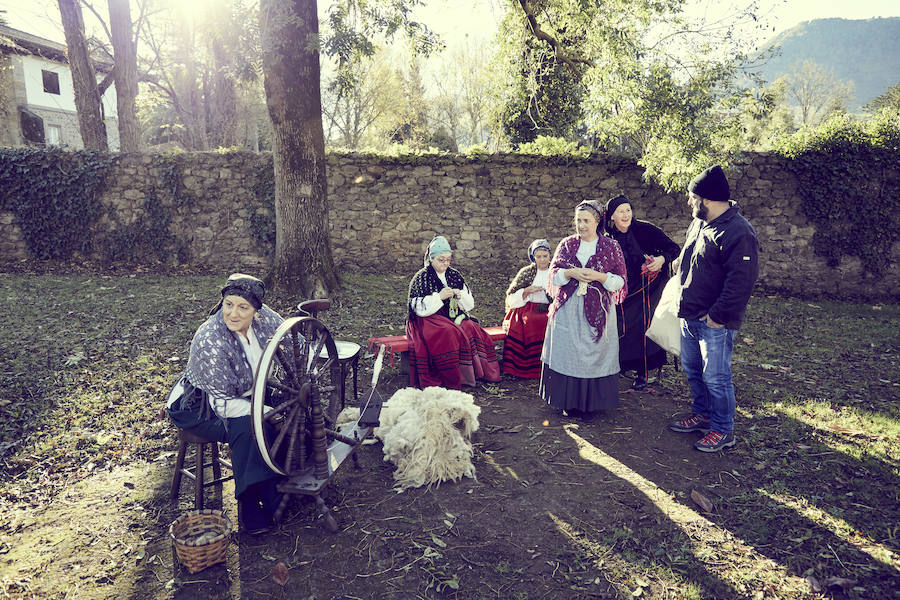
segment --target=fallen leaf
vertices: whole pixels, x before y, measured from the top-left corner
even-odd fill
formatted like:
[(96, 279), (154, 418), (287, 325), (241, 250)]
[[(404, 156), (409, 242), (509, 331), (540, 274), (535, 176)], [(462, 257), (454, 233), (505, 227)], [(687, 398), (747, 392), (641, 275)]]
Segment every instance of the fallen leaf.
[(696, 503), (706, 512), (711, 512), (713, 509), (713, 505), (711, 501), (701, 493), (696, 490), (692, 489), (691, 494), (691, 499)]
[(817, 304), (807, 303), (807, 306), (817, 309), (821, 309), (821, 306), (815, 305)]
[(288, 580), (289, 576), (289, 571), (287, 567), (284, 562), (279, 562), (272, 568), (272, 576), (275, 582), (284, 588)]
[(753, 345), (754, 343), (754, 339), (749, 337), (746, 337), (742, 338), (743, 342), (748, 345)]
[(822, 587), (819, 581), (811, 575), (806, 577), (806, 580), (810, 587), (811, 591), (817, 593), (822, 591)]
[(643, 594), (643, 589), (642, 587), (638, 587), (634, 589), (631, 596), (636, 598), (639, 597)]
[(833, 576), (825, 580), (824, 584), (826, 588), (840, 588), (845, 591), (849, 589), (854, 586), (857, 582), (857, 580), (853, 579), (854, 580)]

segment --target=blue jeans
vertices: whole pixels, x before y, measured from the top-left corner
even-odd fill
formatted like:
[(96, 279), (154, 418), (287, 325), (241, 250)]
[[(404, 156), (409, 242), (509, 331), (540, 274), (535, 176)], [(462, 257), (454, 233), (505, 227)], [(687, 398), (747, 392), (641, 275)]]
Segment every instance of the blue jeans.
[(736, 330), (709, 327), (705, 321), (681, 319), (681, 363), (687, 377), (693, 398), (692, 412), (709, 418), (711, 431), (727, 434), (732, 432), (736, 403), (732, 379), (731, 364)]

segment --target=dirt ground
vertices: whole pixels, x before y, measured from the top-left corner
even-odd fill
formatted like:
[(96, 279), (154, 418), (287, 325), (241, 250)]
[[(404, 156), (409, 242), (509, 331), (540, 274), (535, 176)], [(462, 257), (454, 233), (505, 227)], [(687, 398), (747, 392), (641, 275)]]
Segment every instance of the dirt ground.
[[(399, 493), (392, 492), (392, 465), (383, 461), (379, 443), (361, 447), (358, 470), (348, 463), (340, 472), (326, 496), (341, 527), (337, 534), (326, 531), (311, 502), (297, 499), (276, 531), (255, 537), (237, 533), (225, 564), (191, 575), (173, 563), (165, 528), (181, 511), (192, 507), (187, 483), (176, 505), (165, 500), (174, 456), (167, 452), (151, 463), (72, 488), (53, 509), (61, 519), (76, 518), (74, 539), (62, 532), (34, 551), (40, 556), (65, 557), (77, 574), (79, 554), (109, 551), (111, 572), (120, 572), (119, 577), (89, 575), (87, 580), (66, 587), (71, 597), (89, 597), (182, 598), (629, 598), (634, 596), (720, 598), (753, 597), (752, 585), (740, 590), (716, 577), (717, 557), (699, 558), (695, 546), (717, 539), (730, 545), (742, 544), (723, 529), (706, 518), (690, 494), (697, 489), (713, 501), (739, 487), (745, 446), (711, 456), (691, 450), (696, 434), (675, 434), (665, 428), (670, 417), (686, 407), (670, 391), (679, 388), (680, 375), (669, 365), (652, 393), (623, 393), (621, 407), (589, 422), (564, 417), (538, 400), (537, 382), (505, 377), (500, 385), (479, 386), (473, 393), (482, 411), (474, 443), (477, 478)], [(747, 570), (765, 569), (768, 559), (747, 548)], [(404, 383), (402, 375), (388, 374), (379, 387), (387, 394)], [(288, 578), (283, 588), (271, 574), (278, 562), (287, 566)], [(235, 503), (226, 484), (224, 507), (235, 521)], [(146, 519), (158, 524), (146, 537), (138, 531)], [(785, 572), (793, 587), (802, 588), (798, 573)], [(106, 490), (104, 502), (89, 502), (99, 489)], [(41, 521), (54, 528), (60, 521), (45, 514)], [(210, 490), (207, 501), (215, 506), (223, 500)]]

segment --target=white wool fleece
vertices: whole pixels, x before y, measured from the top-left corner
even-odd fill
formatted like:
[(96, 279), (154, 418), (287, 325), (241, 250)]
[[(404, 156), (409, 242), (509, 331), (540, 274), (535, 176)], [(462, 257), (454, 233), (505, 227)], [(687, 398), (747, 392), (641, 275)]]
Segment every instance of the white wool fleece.
[(444, 481), (456, 481), (465, 476), (475, 478), (475, 469), (472, 460), (471, 434), (478, 429), (480, 409), (470, 394), (438, 387), (430, 387), (423, 390), (408, 388), (399, 390), (383, 405), (380, 420), (382, 425), (373, 432), (383, 441), (384, 460), (394, 462), (397, 468), (394, 475), (398, 489), (436, 485)]

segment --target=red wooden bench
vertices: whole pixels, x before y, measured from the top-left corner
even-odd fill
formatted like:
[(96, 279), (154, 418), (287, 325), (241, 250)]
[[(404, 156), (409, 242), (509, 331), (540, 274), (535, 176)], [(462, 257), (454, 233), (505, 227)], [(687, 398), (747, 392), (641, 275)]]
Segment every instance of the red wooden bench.
[[(377, 350), (379, 346), (384, 346), (387, 354), (388, 352), (391, 367), (394, 367), (394, 353), (400, 353), (408, 351), (409, 343), (405, 335), (389, 336), (369, 339), (369, 349), (373, 351)], [(506, 334), (502, 326), (486, 327), (485, 329), (491, 340), (495, 342), (505, 339)]]

